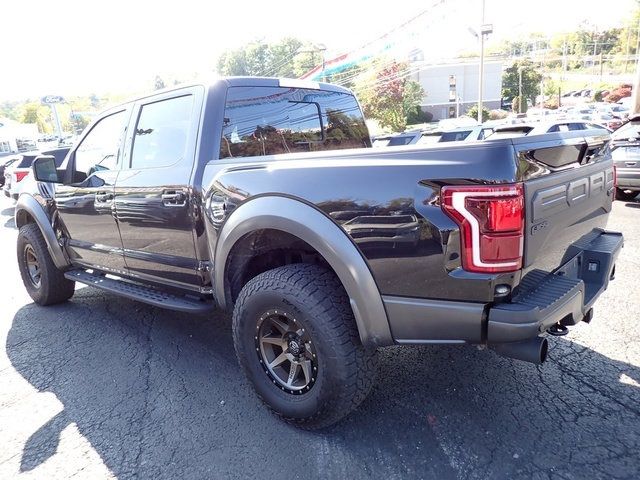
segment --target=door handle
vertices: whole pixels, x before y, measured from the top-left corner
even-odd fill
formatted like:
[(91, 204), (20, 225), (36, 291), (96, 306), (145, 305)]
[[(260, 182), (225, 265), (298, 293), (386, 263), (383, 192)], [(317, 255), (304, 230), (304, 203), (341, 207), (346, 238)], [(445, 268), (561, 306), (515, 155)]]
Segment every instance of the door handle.
[(163, 204), (166, 206), (182, 206), (186, 205), (186, 199), (187, 197), (184, 191), (164, 191), (161, 197)]
[(113, 200), (114, 196), (113, 193), (103, 192), (97, 192), (95, 196), (95, 201), (99, 203), (104, 203)]

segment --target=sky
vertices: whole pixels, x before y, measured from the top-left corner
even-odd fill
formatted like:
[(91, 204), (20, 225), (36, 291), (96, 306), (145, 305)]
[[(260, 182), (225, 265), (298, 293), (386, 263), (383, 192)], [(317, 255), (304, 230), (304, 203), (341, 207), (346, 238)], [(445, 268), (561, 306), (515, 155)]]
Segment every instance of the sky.
[[(426, 9), (430, 11), (408, 26), (397, 30), (393, 37), (408, 39), (439, 58), (454, 56), (457, 51), (474, 49), (478, 43), (467, 30), (481, 24), (481, 0), (403, 0), (392, 2), (281, 0), (270, 2), (259, 0), (212, 1), (112, 0), (96, 2), (71, 0), (4, 0), (1, 8), (2, 26), (0, 33), (0, 100), (18, 100), (51, 94), (67, 96), (91, 94), (138, 92), (152, 87), (155, 75), (185, 77), (212, 72), (220, 52), (254, 40), (272, 41), (288, 35), (327, 45), (327, 57), (356, 48), (397, 27)], [(548, 34), (574, 30), (583, 20), (602, 29), (620, 24), (637, 4), (637, 0), (617, 0), (608, 3), (601, 0), (486, 0), (485, 23), (493, 23), (492, 41), (519, 36), (534, 30)]]

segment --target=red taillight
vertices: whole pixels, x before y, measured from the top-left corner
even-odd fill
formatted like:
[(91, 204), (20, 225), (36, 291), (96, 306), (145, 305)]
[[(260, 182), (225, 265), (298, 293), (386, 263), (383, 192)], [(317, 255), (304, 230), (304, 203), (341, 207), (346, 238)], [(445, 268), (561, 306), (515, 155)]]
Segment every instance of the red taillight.
[(16, 178), (16, 182), (19, 182), (23, 180), (29, 173), (28, 171), (21, 171), (17, 172), (14, 172)]
[(512, 185), (488, 186), (446, 186), (441, 189), (443, 211), (459, 225), (462, 245), (462, 266), (467, 271), (489, 273), (515, 271), (521, 268), (522, 263), (524, 232), (524, 196), (522, 183)]

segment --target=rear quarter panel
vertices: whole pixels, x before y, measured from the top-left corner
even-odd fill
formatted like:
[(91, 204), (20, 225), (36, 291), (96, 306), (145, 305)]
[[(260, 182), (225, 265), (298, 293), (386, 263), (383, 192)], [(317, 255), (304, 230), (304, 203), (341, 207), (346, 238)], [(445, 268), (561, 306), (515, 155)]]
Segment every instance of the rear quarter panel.
[(217, 202), (224, 201), (229, 216), (238, 205), (260, 195), (282, 195), (300, 200), (319, 210), (341, 227), (363, 254), (382, 294), (423, 298), (456, 299), (484, 302), (493, 300), (493, 289), (496, 283), (511, 284), (519, 280), (519, 274), (488, 275), (467, 273), (460, 269), (460, 245), (457, 227), (441, 210), (439, 203), (440, 186), (447, 184), (515, 182), (516, 160), (511, 142), (477, 142), (430, 147), (410, 146), (386, 150), (370, 149), (281, 155), (266, 157), (215, 160), (208, 163), (203, 173), (204, 199), (215, 198)]

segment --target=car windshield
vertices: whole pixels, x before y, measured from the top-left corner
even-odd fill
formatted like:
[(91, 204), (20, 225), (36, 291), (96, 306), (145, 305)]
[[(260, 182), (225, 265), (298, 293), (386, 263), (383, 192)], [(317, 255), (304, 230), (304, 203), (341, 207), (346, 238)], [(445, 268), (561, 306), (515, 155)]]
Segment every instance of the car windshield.
[(471, 130), (463, 130), (465, 131), (443, 132), (438, 142), (442, 142), (463, 141), (471, 134)]
[(426, 133), (421, 136), (417, 143), (420, 144), (431, 144), (439, 142), (442, 135), (441, 133)]
[(484, 139), (491, 140), (507, 138), (513, 138), (525, 136), (532, 129), (530, 128), (526, 129), (518, 130), (508, 130), (496, 131), (489, 135)]
[(392, 137), (389, 141), (387, 145), (388, 146), (397, 146), (408, 145), (412, 141), (414, 137), (413, 135), (407, 135), (409, 136), (404, 135), (406, 136), (400, 136)]
[(383, 147), (388, 145), (390, 140), (390, 138), (386, 137), (382, 137), (373, 140), (372, 145), (374, 147)]
[(19, 162), (15, 165), (17, 169), (18, 168), (30, 168), (33, 162), (37, 155), (23, 155)]
[(622, 141), (630, 139), (637, 140), (640, 136), (640, 122), (629, 122), (621, 127), (616, 131), (612, 135), (612, 139), (615, 140)]

